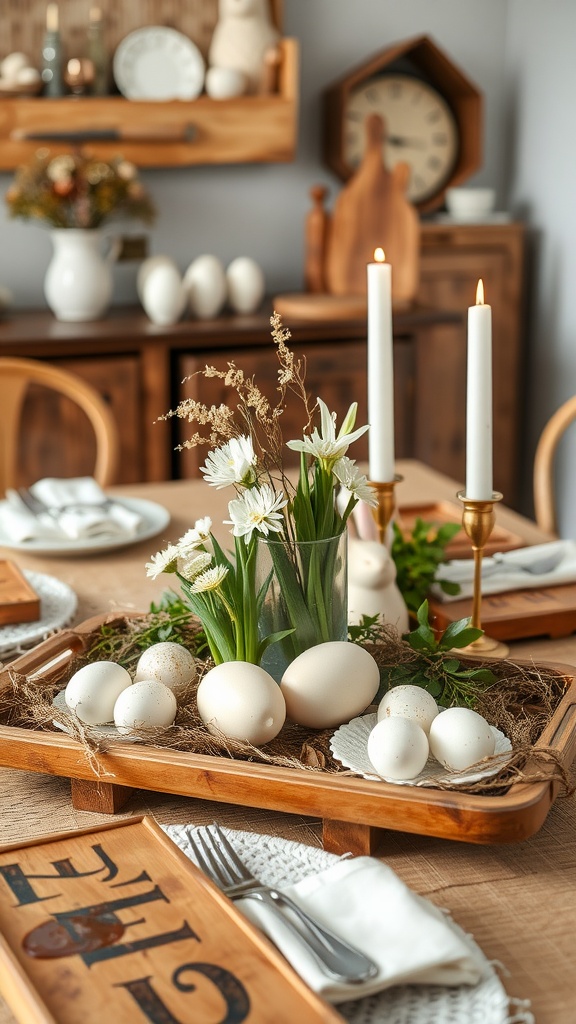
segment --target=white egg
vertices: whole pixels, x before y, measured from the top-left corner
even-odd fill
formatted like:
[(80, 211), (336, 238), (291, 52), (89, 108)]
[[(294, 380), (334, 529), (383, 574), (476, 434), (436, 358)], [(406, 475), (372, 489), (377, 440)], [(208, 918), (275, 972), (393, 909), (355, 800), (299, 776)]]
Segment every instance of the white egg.
[(121, 692), (132, 685), (132, 680), (127, 670), (114, 662), (100, 661), (86, 665), (73, 674), (65, 688), (65, 701), (68, 708), (76, 713), (77, 717), (87, 724), (95, 725), (108, 723), (113, 720), (115, 703)]
[(430, 729), (429, 739), (431, 752), (436, 759), (447, 768), (454, 771), (461, 771), (494, 753), (495, 745), (495, 737), (489, 724), (482, 716), (470, 709), (454, 707), (441, 712), (434, 720)]
[(396, 780), (409, 780), (418, 776), (423, 769), (429, 756), (429, 743), (423, 729), (413, 721), (400, 717), (390, 717), (378, 722), (368, 737), (368, 756), (377, 774), (384, 778)]
[(143, 727), (167, 727), (173, 724), (176, 716), (177, 702), (173, 691), (156, 679), (144, 679), (136, 682), (119, 695), (114, 705), (114, 723), (120, 733), (125, 735)]
[(30, 85), (39, 84), (41, 80), (40, 72), (35, 67), (23, 67), (16, 73), (15, 80), (16, 84), (21, 85)]
[(428, 692), (421, 687), (408, 684), (401, 684), (393, 687), (382, 699), (379, 705), (377, 716), (379, 721), (387, 717), (402, 717), (416, 722), (428, 736), (433, 719), (438, 715), (439, 710), (435, 700)]
[(195, 259), (189, 266), (185, 272), (183, 282), (186, 291), (191, 312), (199, 318), (208, 319), (216, 317), (223, 307), (226, 300), (227, 290), (226, 275), (221, 261), (213, 255), (205, 254)]
[(23, 52), (12, 52), (3, 59), (0, 64), (0, 74), (8, 81), (16, 81), (17, 75), (21, 70), (30, 66), (29, 58)]
[(205, 80), (205, 87), (207, 95), (213, 99), (222, 100), (231, 98), (242, 95), (247, 92), (248, 84), (246, 76), (239, 70), (235, 68), (221, 67), (214, 66), (208, 69)]
[(195, 679), (197, 674), (195, 660), (190, 651), (181, 644), (170, 641), (165, 641), (153, 645), (143, 652), (137, 664), (134, 678), (135, 682), (144, 679), (155, 679), (169, 688), (177, 694), (187, 685)]
[(256, 311), (262, 302), (265, 292), (265, 282), (264, 275), (259, 265), (252, 259), (248, 257), (238, 257), (230, 263), (226, 271), (228, 301), (234, 312), (246, 314)]
[(138, 270), (136, 282), (137, 292), (141, 302), (143, 301), (144, 289), (148, 277), (153, 270), (160, 266), (170, 266), (179, 274), (178, 267), (173, 259), (166, 255), (161, 254), (149, 257), (142, 262)]
[(219, 731), (230, 738), (258, 745), (265, 744), (278, 735), (284, 723), (286, 715), (285, 701), (279, 686), (267, 672), (258, 666), (246, 662), (232, 661), (223, 663), (208, 671), (199, 684), (197, 692), (197, 704), (199, 715), (210, 731)]
[(150, 270), (143, 285), (142, 304), (145, 311), (152, 322), (160, 326), (170, 325), (178, 321), (183, 313), (186, 303), (186, 293), (178, 270), (167, 264), (161, 264)]
[(348, 721), (366, 709), (376, 695), (379, 685), (379, 671), (376, 661), (365, 649), (355, 644), (344, 641), (331, 641), (311, 647), (298, 656), (286, 669), (281, 681), (281, 689), (285, 699), (288, 717), (298, 724), (319, 729), (332, 727)]

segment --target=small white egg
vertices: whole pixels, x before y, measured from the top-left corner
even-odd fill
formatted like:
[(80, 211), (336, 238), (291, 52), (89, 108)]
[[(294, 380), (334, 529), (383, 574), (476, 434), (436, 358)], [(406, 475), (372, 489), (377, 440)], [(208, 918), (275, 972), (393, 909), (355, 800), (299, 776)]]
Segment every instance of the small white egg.
[(35, 67), (23, 67), (16, 73), (15, 80), (16, 84), (21, 85), (30, 85), (39, 84), (41, 80), (40, 72)]
[(169, 688), (155, 679), (141, 679), (122, 692), (116, 700), (114, 708), (114, 723), (120, 733), (126, 735), (142, 727), (167, 727), (173, 724), (177, 710), (177, 702), (173, 691)]
[(226, 271), (228, 301), (232, 309), (237, 313), (246, 314), (255, 312), (262, 302), (265, 292), (265, 278), (260, 266), (252, 259), (248, 257), (238, 257), (231, 262)]
[(21, 70), (30, 66), (30, 60), (23, 52), (12, 52), (3, 59), (0, 64), (0, 72), (3, 78), (8, 81), (15, 82), (18, 74)]
[(134, 681), (136, 682), (142, 679), (154, 679), (166, 686), (177, 694), (187, 685), (193, 681), (197, 675), (195, 660), (190, 651), (181, 644), (171, 641), (164, 641), (153, 645), (143, 652), (137, 663)]
[(160, 326), (170, 325), (178, 321), (183, 313), (186, 303), (186, 293), (178, 270), (168, 264), (160, 264), (148, 272), (143, 288), (142, 304), (146, 313), (152, 322)]
[(132, 685), (132, 680), (126, 669), (113, 662), (99, 661), (86, 665), (73, 674), (65, 688), (65, 701), (68, 708), (75, 713), (80, 720), (91, 725), (106, 724), (113, 720), (115, 703), (121, 692)]
[(208, 69), (205, 78), (205, 87), (207, 95), (211, 98), (217, 100), (222, 100), (231, 98), (242, 95), (247, 92), (248, 86), (248, 81), (246, 77), (240, 70), (233, 68), (215, 66)]
[(428, 692), (421, 687), (409, 684), (401, 684), (393, 687), (382, 699), (379, 705), (377, 716), (379, 721), (387, 717), (402, 717), (416, 722), (428, 736), (432, 722), (438, 714), (439, 710), (435, 700)]
[(488, 722), (476, 712), (468, 708), (453, 707), (442, 712), (434, 720), (430, 729), (429, 739), (431, 752), (436, 759), (447, 768), (454, 771), (462, 771), (495, 752), (495, 737)]
[(227, 292), (226, 276), (222, 262), (215, 256), (206, 254), (200, 256), (193, 261), (184, 273), (183, 282), (192, 314), (201, 319), (209, 319), (217, 316), (225, 304)]
[(136, 282), (136, 287), (139, 299), (143, 302), (144, 289), (147, 279), (151, 272), (160, 266), (169, 266), (173, 268), (176, 273), (179, 273), (178, 267), (172, 258), (163, 254), (159, 254), (145, 259), (141, 264), (138, 270)]
[(371, 732), (368, 739), (368, 756), (377, 774), (384, 778), (400, 781), (414, 779), (423, 770), (429, 755), (429, 742), (423, 730), (416, 722), (400, 717), (391, 717), (380, 720)]
[(344, 723), (364, 711), (376, 695), (379, 685), (379, 671), (376, 661), (364, 648), (346, 641), (332, 641), (317, 645), (301, 653), (286, 669), (280, 684), (286, 703), (288, 717), (298, 724), (318, 729), (328, 728)]
[(262, 668), (246, 662), (232, 661), (223, 663), (208, 671), (199, 684), (197, 692), (197, 705), (199, 714), (209, 731), (219, 731), (230, 738), (258, 745), (265, 744), (277, 736), (283, 726), (286, 715), (285, 701), (279, 686), (271, 676)]

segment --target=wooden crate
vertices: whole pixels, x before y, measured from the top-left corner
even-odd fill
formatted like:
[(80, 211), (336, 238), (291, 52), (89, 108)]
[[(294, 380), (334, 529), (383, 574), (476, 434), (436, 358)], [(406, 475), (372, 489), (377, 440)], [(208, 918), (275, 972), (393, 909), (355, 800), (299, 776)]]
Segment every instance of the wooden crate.
[[(105, 813), (116, 813), (134, 789), (140, 789), (317, 817), (323, 820), (324, 847), (335, 852), (371, 853), (376, 847), (378, 830), (382, 828), (481, 844), (518, 842), (538, 831), (561, 787), (552, 777), (554, 768), (542, 769), (545, 781), (512, 785), (504, 795), (484, 795), (396, 785), (336, 774), (273, 766), (216, 756), (194, 754), (140, 744), (112, 743), (98, 757), (103, 777), (96, 776), (81, 743), (66, 735), (0, 725), (0, 765), (71, 778), (73, 806)], [(0, 691), (10, 685), (10, 670), (47, 679), (53, 664), (62, 665), (78, 651), (106, 617), (97, 617), (74, 629), (53, 636), (0, 673)], [(566, 684), (562, 700), (538, 741), (538, 746), (554, 748), (567, 768), (576, 756), (576, 671), (572, 666), (554, 665)]]
[[(26, 843), (0, 847), (0, 990), (21, 1024), (100, 1024), (109, 1018), (120, 1024), (151, 1020), (217, 1021), (227, 1009), (226, 1020), (259, 1024), (292, 1024), (297, 1020), (327, 1024), (343, 1021), (340, 1015), (310, 990), (269, 942), (195, 866), (150, 818), (143, 817), (90, 829), (44, 836)], [(57, 948), (56, 938), (65, 939), (64, 951)]]

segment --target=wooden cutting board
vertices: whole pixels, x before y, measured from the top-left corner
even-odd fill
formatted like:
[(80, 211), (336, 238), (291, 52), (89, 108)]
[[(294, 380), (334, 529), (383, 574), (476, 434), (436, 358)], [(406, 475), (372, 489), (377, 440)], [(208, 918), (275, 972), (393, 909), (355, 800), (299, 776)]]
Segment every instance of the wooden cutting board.
[[(547, 636), (554, 638), (565, 637), (576, 631), (576, 584), (566, 584), (560, 586), (507, 592), (482, 596), (481, 613), (482, 627), (487, 635), (497, 640), (508, 641), (530, 637)], [(428, 600), (431, 620), (435, 629), (444, 630), (451, 622), (471, 616), (472, 612), (472, 599), (443, 603), (432, 598)]]
[(406, 199), (408, 164), (397, 164), (392, 172), (385, 167), (383, 156), (385, 133), (384, 120), (378, 115), (372, 115), (366, 119), (367, 142), (361, 166), (337, 197), (328, 230), (325, 276), (327, 292), (336, 295), (366, 295), (366, 264), (373, 261), (375, 248), (383, 247), (387, 262), (392, 264), (392, 298), (395, 303), (408, 303), (415, 299), (418, 286), (418, 273), (420, 238), (419, 218), (415, 208)]
[(0, 990), (21, 1024), (98, 1024), (110, 1020), (117, 1024), (150, 1024), (173, 1021), (213, 1024), (217, 1021), (286, 1024), (302, 1021), (311, 1024), (341, 1024), (342, 1017), (310, 990), (269, 942), (189, 860), (150, 817), (48, 836), (0, 849)]

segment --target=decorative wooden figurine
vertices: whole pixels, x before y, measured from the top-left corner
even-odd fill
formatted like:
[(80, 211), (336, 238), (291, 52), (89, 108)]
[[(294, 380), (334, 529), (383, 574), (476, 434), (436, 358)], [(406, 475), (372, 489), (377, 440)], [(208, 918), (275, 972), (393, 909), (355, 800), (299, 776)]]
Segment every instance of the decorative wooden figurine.
[(256, 93), (262, 89), (263, 81), (268, 81), (273, 61), (271, 56), (281, 35), (273, 24), (271, 19), (268, 0), (219, 0), (219, 19), (214, 31), (209, 51), (209, 62), (211, 66), (226, 69), (232, 69), (243, 74), (246, 80), (246, 93)]

